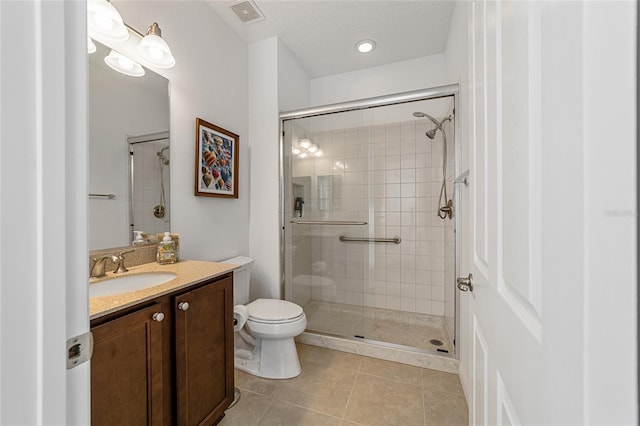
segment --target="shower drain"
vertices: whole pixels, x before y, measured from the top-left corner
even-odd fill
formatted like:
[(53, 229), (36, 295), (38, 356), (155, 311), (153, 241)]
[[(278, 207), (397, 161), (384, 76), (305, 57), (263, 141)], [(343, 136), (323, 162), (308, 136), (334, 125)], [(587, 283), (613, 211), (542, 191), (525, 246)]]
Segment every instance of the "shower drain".
[(436, 339), (432, 339), (428, 341), (435, 346), (443, 346), (443, 342), (440, 340)]

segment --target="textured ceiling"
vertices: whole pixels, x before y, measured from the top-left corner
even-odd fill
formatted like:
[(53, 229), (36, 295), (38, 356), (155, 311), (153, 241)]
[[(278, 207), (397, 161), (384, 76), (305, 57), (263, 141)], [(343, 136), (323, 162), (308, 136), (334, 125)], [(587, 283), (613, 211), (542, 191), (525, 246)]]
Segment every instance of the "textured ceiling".
[[(210, 5), (237, 34), (249, 43), (276, 36), (288, 47), (311, 79), (440, 53), (444, 51), (454, 5), (454, 1), (413, 1), (405, 0), (387, 1), (383, 0), (375, 1), (362, 0), (356, 1), (294, 0), (284, 1), (257, 0), (256, 4), (266, 17), (264, 21), (245, 24), (231, 11), (230, 6), (234, 1), (209, 1)], [(365, 55), (357, 52), (354, 47), (360, 39), (374, 39), (378, 47), (372, 52)]]

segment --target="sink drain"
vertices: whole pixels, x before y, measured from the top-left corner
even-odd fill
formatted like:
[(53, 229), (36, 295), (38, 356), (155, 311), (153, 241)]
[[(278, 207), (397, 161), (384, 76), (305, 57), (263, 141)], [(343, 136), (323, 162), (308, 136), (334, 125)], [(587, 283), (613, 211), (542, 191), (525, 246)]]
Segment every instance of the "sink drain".
[(436, 339), (432, 339), (429, 341), (432, 345), (437, 346), (443, 346), (443, 342), (440, 340)]

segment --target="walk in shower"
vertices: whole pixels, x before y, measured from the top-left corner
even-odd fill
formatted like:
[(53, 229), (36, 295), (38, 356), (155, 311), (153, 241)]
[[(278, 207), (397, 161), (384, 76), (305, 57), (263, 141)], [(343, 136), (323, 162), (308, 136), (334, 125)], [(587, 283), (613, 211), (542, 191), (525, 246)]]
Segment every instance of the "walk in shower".
[(455, 357), (456, 318), (455, 263), (456, 254), (455, 233), (457, 217), (454, 187), (459, 149), (455, 142), (455, 112), (457, 85), (281, 114), (282, 123), (283, 265), (285, 298), (303, 307), (309, 322), (304, 336), (312, 335), (337, 337), (351, 343), (360, 342), (409, 351)]

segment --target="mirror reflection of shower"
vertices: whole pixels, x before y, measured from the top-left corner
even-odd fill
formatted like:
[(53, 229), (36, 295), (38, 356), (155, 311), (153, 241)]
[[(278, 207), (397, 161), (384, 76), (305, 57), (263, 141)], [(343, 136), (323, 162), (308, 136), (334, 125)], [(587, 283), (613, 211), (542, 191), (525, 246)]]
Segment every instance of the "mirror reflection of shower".
[(169, 160), (164, 154), (165, 151), (169, 149), (169, 146), (165, 146), (155, 154), (158, 156), (159, 162), (159, 170), (160, 192), (160, 198), (159, 202), (153, 209), (153, 213), (156, 218), (163, 218), (165, 215), (166, 206), (165, 205), (164, 171), (165, 166), (169, 166)]
[(450, 115), (439, 121), (430, 115), (423, 112), (414, 112), (412, 116), (419, 118), (428, 118), (435, 126), (434, 128), (426, 132), (425, 134), (429, 139), (434, 140), (438, 129), (441, 131), (443, 136), (443, 150), (442, 173), (442, 180), (438, 204), (438, 208), (436, 212), (438, 217), (442, 219), (453, 218), (453, 201), (448, 196), (446, 186), (447, 151), (447, 142), (445, 129), (443, 128), (443, 124), (447, 121), (451, 121), (453, 117)]
[(130, 196), (129, 215), (130, 237), (132, 242), (135, 235), (134, 231), (140, 231), (153, 237), (167, 231), (171, 231), (170, 214), (170, 148), (169, 132), (154, 133), (128, 137), (130, 184)]

